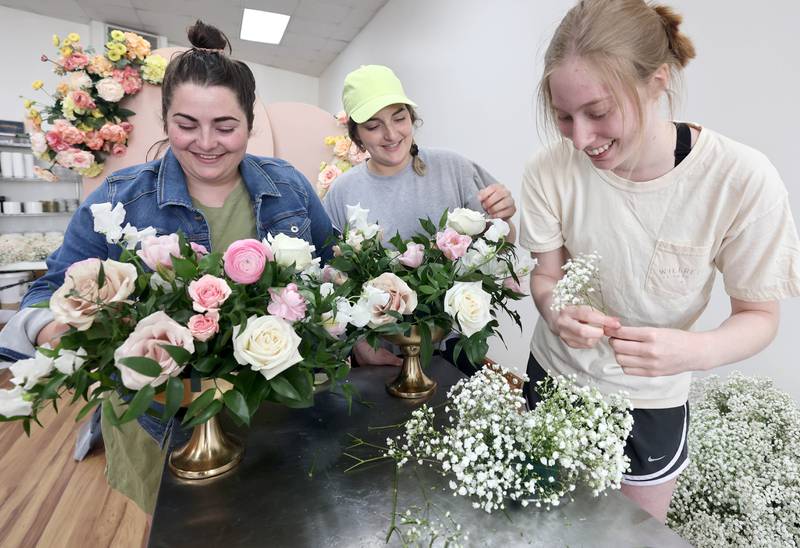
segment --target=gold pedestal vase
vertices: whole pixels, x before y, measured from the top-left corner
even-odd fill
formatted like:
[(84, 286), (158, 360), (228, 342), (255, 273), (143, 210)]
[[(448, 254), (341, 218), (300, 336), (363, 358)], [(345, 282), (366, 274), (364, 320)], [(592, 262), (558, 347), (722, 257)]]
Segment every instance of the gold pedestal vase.
[[(384, 339), (401, 347), (404, 358), (400, 373), (397, 378), (387, 384), (387, 390), (392, 396), (408, 399), (417, 399), (429, 396), (436, 390), (437, 382), (429, 378), (424, 372), (420, 359), (421, 337), (417, 326), (412, 326), (409, 337), (403, 334), (385, 335)], [(436, 326), (431, 326), (431, 342), (435, 344), (444, 337), (446, 331)]]
[[(190, 439), (187, 443), (173, 450), (168, 459), (168, 465), (173, 474), (183, 479), (204, 479), (220, 475), (234, 468), (241, 462), (244, 451), (243, 444), (223, 431), (218, 414), (206, 422), (195, 426)], [(207, 379), (201, 380), (201, 392), (191, 392), (189, 379), (184, 379), (184, 398), (181, 404), (184, 408), (207, 389), (217, 387), (216, 399), (222, 398), (222, 393), (232, 388), (231, 384), (218, 378), (215, 385), (213, 380)], [(163, 403), (163, 395), (158, 395), (155, 399)]]

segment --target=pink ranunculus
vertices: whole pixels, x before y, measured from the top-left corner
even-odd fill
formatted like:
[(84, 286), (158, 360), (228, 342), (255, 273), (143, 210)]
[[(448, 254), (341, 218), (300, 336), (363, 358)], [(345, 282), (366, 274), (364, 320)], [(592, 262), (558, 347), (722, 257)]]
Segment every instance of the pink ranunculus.
[(46, 134), (45, 138), (49, 147), (57, 152), (65, 151), (70, 148), (70, 145), (63, 140), (62, 135), (58, 132), (53, 130), (49, 130)]
[(56, 155), (55, 160), (57, 164), (61, 166), (69, 169), (75, 167), (75, 163), (76, 155), (80, 150), (73, 148), (68, 148), (65, 150), (59, 151)]
[(197, 314), (190, 317), (187, 326), (195, 339), (202, 342), (207, 341), (219, 332), (219, 315), (218, 311), (212, 309), (204, 314)]
[(302, 320), (306, 314), (307, 302), (299, 292), (296, 284), (290, 283), (279, 292), (269, 288), (271, 301), (267, 308), (267, 312), (272, 315), (282, 318), (287, 321), (292, 322)]
[(161, 236), (151, 236), (147, 237), (142, 240), (141, 249), (137, 251), (137, 254), (151, 270), (155, 271), (159, 264), (172, 269), (172, 256), (180, 257), (179, 239), (177, 234), (170, 234)]
[(74, 52), (68, 57), (63, 60), (63, 66), (66, 71), (71, 71), (82, 68), (89, 64), (90, 60), (88, 56), (81, 52)]
[(79, 150), (74, 153), (73, 158), (73, 167), (77, 169), (84, 169), (89, 168), (93, 164), (95, 160), (94, 156), (91, 152), (84, 150)]
[[(194, 339), (191, 331), (170, 318), (164, 311), (158, 311), (142, 319), (123, 344), (116, 349), (114, 353), (115, 366), (120, 370), (123, 385), (132, 390), (138, 390), (147, 385), (158, 386), (166, 382), (168, 378), (179, 376), (185, 366), (179, 365), (161, 345), (167, 344), (181, 347), (191, 353), (195, 352)], [(137, 372), (121, 363), (121, 358), (138, 356), (150, 358), (157, 362), (161, 369), (161, 373), (155, 377), (150, 377)]]
[(99, 130), (99, 136), (105, 140), (114, 143), (124, 143), (127, 139), (127, 134), (120, 124), (105, 123)]
[(125, 95), (132, 95), (141, 90), (143, 83), (141, 76), (138, 70), (128, 65), (123, 70), (117, 69), (113, 70), (113, 78), (122, 85)]
[(267, 261), (272, 261), (274, 257), (272, 250), (267, 244), (255, 239), (243, 239), (231, 243), (223, 255), (224, 269), (227, 275), (235, 282), (245, 284), (252, 284), (259, 280)]
[(97, 131), (90, 131), (85, 133), (84, 138), (84, 142), (89, 149), (94, 150), (98, 150), (102, 149), (104, 142), (103, 138), (100, 138)]
[(77, 108), (84, 110), (90, 110), (96, 107), (95, 103), (87, 92), (81, 90), (71, 91), (71, 97), (74, 104)]
[(465, 255), (468, 248), (472, 241), (470, 236), (460, 234), (452, 228), (448, 227), (442, 232), (436, 233), (436, 246), (443, 252), (445, 256), (451, 260), (456, 260)]
[(418, 268), (422, 263), (424, 256), (424, 245), (417, 243), (409, 243), (405, 252), (398, 257), (398, 261), (405, 266), (412, 268)]
[(195, 252), (196, 258), (200, 258), (208, 254), (207, 248), (201, 244), (196, 243), (194, 242), (190, 242), (191, 249)]
[(54, 131), (58, 133), (63, 141), (69, 145), (75, 145), (83, 142), (84, 136), (83, 132), (73, 125), (68, 120), (60, 119), (54, 122), (52, 131)]
[(114, 156), (119, 156), (124, 155), (127, 151), (127, 147), (123, 144), (119, 143), (115, 143), (112, 148), (111, 151)]
[(205, 274), (200, 278), (191, 282), (188, 287), (188, 293), (193, 302), (192, 308), (198, 312), (203, 312), (213, 309), (219, 309), (231, 294), (231, 288), (225, 280), (209, 274)]

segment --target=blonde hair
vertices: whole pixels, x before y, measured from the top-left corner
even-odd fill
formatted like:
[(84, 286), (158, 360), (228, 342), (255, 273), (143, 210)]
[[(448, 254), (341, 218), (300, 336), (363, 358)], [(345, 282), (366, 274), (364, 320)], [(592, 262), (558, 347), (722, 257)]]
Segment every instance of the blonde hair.
[(648, 4), (642, 0), (582, 0), (567, 13), (557, 28), (545, 53), (543, 74), (538, 91), (539, 104), (545, 127), (552, 129), (556, 126), (549, 81), (554, 70), (568, 58), (577, 57), (588, 61), (609, 90), (618, 107), (622, 106), (624, 97), (631, 99), (635, 106), (637, 119), (641, 121), (644, 113), (641, 100), (637, 92), (637, 86), (647, 82), (662, 65), (666, 64), (670, 70), (670, 86), (666, 93), (671, 111), (674, 104), (675, 84), (679, 79), (681, 70), (695, 55), (695, 49), (690, 39), (678, 30), (683, 18), (669, 7)]

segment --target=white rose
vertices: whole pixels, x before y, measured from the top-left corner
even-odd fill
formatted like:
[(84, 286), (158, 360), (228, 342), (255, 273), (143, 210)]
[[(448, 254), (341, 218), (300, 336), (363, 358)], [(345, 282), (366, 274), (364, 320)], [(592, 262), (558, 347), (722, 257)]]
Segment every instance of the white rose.
[(249, 364), (254, 371), (259, 371), (268, 381), (283, 371), (304, 360), (298, 350), (301, 340), (292, 327), (290, 323), (276, 316), (267, 315), (265, 316), (250, 316), (243, 331), (240, 324), (234, 327), (234, 357), (239, 364)]
[(124, 90), (121, 84), (109, 76), (100, 80), (95, 85), (95, 87), (99, 96), (104, 100), (108, 102), (117, 102), (121, 100), (124, 95)]
[(491, 295), (482, 289), (481, 282), (455, 282), (453, 286), (445, 293), (444, 310), (457, 321), (463, 335), (470, 336), (484, 328), (492, 319), (490, 312), (491, 306)]
[(92, 80), (86, 72), (82, 71), (77, 71), (69, 73), (67, 83), (69, 89), (74, 90), (87, 89), (91, 88), (92, 84)]
[(23, 416), (27, 416), (31, 415), (32, 409), (32, 402), (24, 399), (25, 393), (21, 387), (17, 386), (9, 390), (5, 389), (0, 391), (0, 416), (8, 417)]
[(9, 367), (13, 377), (11, 382), (27, 390), (29, 390), (34, 387), (40, 379), (50, 374), (54, 367), (54, 360), (37, 351), (34, 358), (25, 359), (16, 362)]
[(297, 272), (302, 271), (314, 262), (312, 254), (316, 248), (303, 239), (291, 237), (281, 233), (276, 236), (268, 235), (268, 242), (273, 251), (274, 255), (275, 261), (282, 266), (288, 266), (294, 263)]
[(31, 147), (33, 153), (38, 157), (39, 157), (48, 150), (48, 146), (45, 134), (37, 131), (32, 133), (30, 137)]
[(81, 347), (77, 351), (65, 349), (61, 349), (59, 356), (54, 361), (54, 365), (57, 370), (64, 374), (70, 375), (75, 372), (75, 370), (82, 366), (85, 361), (85, 358), (87, 354), (86, 350)]
[(486, 227), (486, 219), (482, 213), (466, 208), (458, 208), (448, 213), (446, 225), (459, 233), (465, 235), (473, 236), (482, 233)]
[(491, 225), (484, 235), (484, 238), (490, 241), (495, 242), (499, 241), (501, 238), (505, 238), (510, 232), (510, 227), (508, 223), (501, 219), (492, 219), (489, 221)]

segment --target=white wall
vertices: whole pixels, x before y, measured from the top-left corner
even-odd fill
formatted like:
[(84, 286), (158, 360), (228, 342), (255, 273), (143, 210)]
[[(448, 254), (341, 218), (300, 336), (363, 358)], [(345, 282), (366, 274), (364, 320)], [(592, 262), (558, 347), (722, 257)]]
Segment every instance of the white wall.
[[(42, 53), (54, 57), (58, 55), (51, 43), (52, 34), (59, 34), (62, 38), (70, 32), (76, 32), (81, 35), (83, 44), (88, 46), (90, 37), (89, 26), (73, 22), (0, 6), (0, 20), (2, 24), (0, 35), (0, 58), (2, 62), (2, 83), (0, 87), (0, 119), (21, 121), (25, 117), (20, 96), (43, 100), (47, 97), (40, 91), (34, 92), (30, 86), (33, 81), (39, 79), (44, 80), (46, 89), (53, 90), (60, 79), (51, 71), (52, 65), (39, 62)], [(264, 103), (295, 101), (317, 104), (319, 94), (318, 78), (253, 63), (248, 63), (255, 76), (258, 94)]]
[[(346, 73), (362, 64), (387, 64), (399, 74), (408, 95), (419, 105), (425, 124), (418, 134), (420, 144), (453, 149), (477, 161), (520, 196), (520, 179), (524, 162), (542, 144), (537, 135), (534, 110), (535, 87), (541, 72), (541, 59), (552, 32), (573, 1), (553, 0), (546, 2), (459, 0), (391, 0), (320, 78), (320, 106), (333, 112), (340, 109), (341, 83)], [(685, 86), (688, 97), (676, 117), (695, 121), (764, 151), (778, 168), (789, 190), (796, 219), (800, 220), (800, 165), (795, 161), (798, 147), (800, 68), (797, 58), (800, 43), (795, 22), (800, 19), (800, 4), (795, 0), (775, 0), (754, 5), (744, 0), (667, 1), (686, 17), (683, 30), (693, 39), (699, 55), (686, 70)], [(795, 372), (796, 334), (800, 321), (800, 298), (783, 303), (781, 328), (777, 338), (767, 350), (745, 362), (716, 370), (723, 375), (736, 368), (750, 374), (765, 374), (800, 401), (800, 377)], [(503, 331), (510, 348), (508, 352), (498, 343), (493, 345), (492, 356), (504, 363), (524, 370), (529, 338), (537, 317), (530, 300), (518, 308), (523, 312), (523, 335), (508, 321)], [(709, 309), (700, 322), (700, 328), (711, 328), (727, 317), (729, 302), (718, 283)]]

